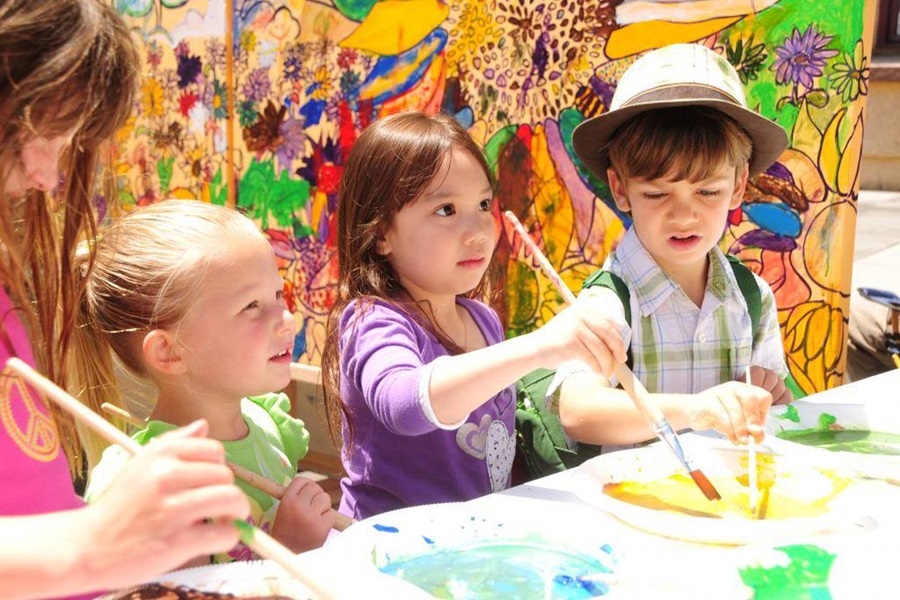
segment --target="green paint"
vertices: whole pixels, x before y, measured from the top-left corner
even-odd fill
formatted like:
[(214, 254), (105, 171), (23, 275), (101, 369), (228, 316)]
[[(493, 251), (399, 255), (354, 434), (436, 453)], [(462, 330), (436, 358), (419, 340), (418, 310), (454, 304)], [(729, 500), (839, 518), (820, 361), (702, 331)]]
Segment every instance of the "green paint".
[(768, 567), (758, 565), (740, 569), (739, 573), (744, 584), (752, 588), (755, 600), (831, 600), (831, 595), (828, 589), (828, 579), (835, 555), (815, 545), (809, 544), (801, 544), (775, 548), (775, 550), (786, 555), (789, 560), (788, 564)]
[(345, 16), (350, 19), (357, 21), (361, 21), (367, 16), (371, 9), (378, 0), (334, 0), (334, 6)]
[(210, 182), (211, 198), (211, 203), (222, 206), (226, 205), (228, 194), (228, 187), (222, 184), (223, 180), (223, 175), (221, 167), (219, 167)]
[(777, 417), (777, 418), (791, 421), (795, 423), (800, 423), (800, 417), (798, 412), (796, 408), (792, 405), (787, 405), (785, 412)]
[(278, 226), (284, 228), (291, 227), (294, 220), (294, 211), (305, 207), (310, 197), (310, 186), (308, 181), (292, 179), (288, 170), (281, 170), (277, 178), (274, 162), (271, 158), (260, 163), (254, 159), (240, 181), (237, 203), (238, 207), (246, 209), (250, 216), (259, 221), (263, 228), (269, 227), (269, 220), (273, 217)]
[(171, 157), (161, 159), (157, 161), (157, 173), (160, 183), (161, 194), (165, 196), (171, 188), (171, 182), (173, 174), (174, 156), (169, 156)]
[(824, 412), (819, 415), (818, 420), (818, 428), (822, 430), (827, 430), (832, 428), (832, 427), (837, 421), (836, 417), (830, 414)]
[(484, 152), (489, 162), (496, 175), (496, 170), (499, 163), (499, 157), (501, 152), (515, 135), (517, 127), (514, 125), (509, 125), (497, 131), (487, 142), (484, 147)]
[(863, 454), (885, 455), (900, 456), (900, 434), (883, 433), (861, 430), (852, 430), (840, 429), (836, 430), (824, 429), (808, 429), (804, 430), (786, 430), (776, 434), (779, 438), (809, 446), (821, 448), (825, 450), (851, 452)]
[(471, 599), (541, 599), (545, 598), (566, 599), (591, 598), (603, 595), (610, 589), (603, 581), (603, 575), (610, 573), (610, 568), (595, 558), (538, 544), (524, 543), (487, 542), (449, 549), (445, 549), (388, 563), (380, 570), (412, 583), (438, 598)]
[(237, 519), (233, 521), (234, 526), (238, 529), (241, 541), (248, 546), (253, 543), (255, 535), (256, 527), (245, 521)]

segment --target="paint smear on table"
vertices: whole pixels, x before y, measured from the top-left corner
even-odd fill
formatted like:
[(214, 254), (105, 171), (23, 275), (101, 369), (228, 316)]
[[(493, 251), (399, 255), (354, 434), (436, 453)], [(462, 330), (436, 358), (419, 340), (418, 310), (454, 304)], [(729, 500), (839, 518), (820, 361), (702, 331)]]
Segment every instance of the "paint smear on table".
[(817, 429), (809, 429), (805, 430), (787, 430), (777, 433), (777, 437), (796, 443), (820, 448), (832, 451), (852, 452), (864, 454), (900, 456), (900, 434), (883, 433), (864, 430), (834, 429), (823, 430)]
[(611, 570), (601, 558), (607, 558), (612, 549), (608, 546), (601, 547), (598, 558), (548, 546), (544, 544), (495, 541), (437, 550), (433, 552), (389, 562), (380, 570), (410, 582), (438, 598), (463, 599), (568, 599), (594, 598), (605, 595), (609, 590), (606, 581)]
[(814, 544), (800, 544), (775, 548), (770, 557), (739, 570), (743, 583), (754, 589), (754, 600), (772, 600), (788, 598), (802, 600), (831, 600), (831, 595), (828, 588), (829, 575), (836, 556)]
[(758, 514), (752, 516), (749, 509), (748, 478), (746, 471), (737, 476), (710, 477), (710, 480), (722, 496), (721, 500), (709, 502), (687, 474), (677, 473), (665, 478), (646, 481), (624, 481), (606, 484), (603, 491), (608, 495), (619, 500), (650, 509), (706, 518), (781, 519), (818, 516), (827, 512), (829, 502), (849, 484), (850, 480), (831, 472), (812, 469), (792, 470), (783, 468), (772, 455), (758, 455), (757, 479), (760, 492)]

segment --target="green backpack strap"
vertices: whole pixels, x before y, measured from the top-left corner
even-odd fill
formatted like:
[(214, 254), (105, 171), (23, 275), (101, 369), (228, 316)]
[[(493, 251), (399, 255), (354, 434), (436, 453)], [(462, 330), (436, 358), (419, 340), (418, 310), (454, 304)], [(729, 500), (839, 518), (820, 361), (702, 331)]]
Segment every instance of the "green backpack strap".
[(761, 293), (752, 271), (742, 263), (738, 257), (728, 254), (727, 256), (741, 292), (745, 299), (751, 321), (751, 330), (753, 333), (754, 341), (757, 334), (757, 330), (761, 317), (762, 308), (761, 301)]
[(518, 451), (524, 459), (531, 476), (535, 478), (541, 477), (576, 466), (596, 453), (582, 456), (580, 452), (574, 451), (568, 447), (567, 438), (558, 417), (546, 404), (547, 391), (555, 375), (555, 370), (541, 368), (524, 375), (516, 384), (517, 399), (516, 418), (516, 435)]
[[(758, 326), (761, 319), (762, 308), (761, 303), (761, 293), (752, 271), (742, 263), (738, 257), (731, 255), (727, 255), (739, 287), (746, 301), (753, 331), (754, 341), (758, 333)], [(784, 383), (792, 393), (795, 400), (805, 397), (806, 393), (799, 385), (789, 371)]]
[[(592, 287), (604, 287), (610, 289), (615, 292), (622, 304), (624, 309), (624, 314), (626, 322), (630, 324), (632, 321), (631, 316), (630, 293), (628, 287), (620, 277), (609, 271), (600, 270), (595, 272), (586, 279), (583, 284), (582, 289), (586, 289)], [(627, 359), (626, 364), (629, 368), (633, 368), (633, 358), (630, 344), (627, 350)]]

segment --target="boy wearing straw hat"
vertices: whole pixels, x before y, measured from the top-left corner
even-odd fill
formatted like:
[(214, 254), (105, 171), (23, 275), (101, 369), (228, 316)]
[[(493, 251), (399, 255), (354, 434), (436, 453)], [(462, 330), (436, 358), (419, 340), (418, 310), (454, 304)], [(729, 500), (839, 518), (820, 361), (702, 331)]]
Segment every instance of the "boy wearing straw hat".
[[(715, 429), (736, 443), (746, 442), (750, 432), (759, 440), (769, 405), (791, 401), (784, 383), (787, 372), (773, 293), (766, 282), (742, 266), (734, 267), (718, 246), (730, 210), (740, 206), (748, 178), (768, 168), (788, 145), (786, 132), (778, 125), (748, 109), (738, 74), (724, 58), (700, 44), (676, 44), (645, 54), (627, 70), (620, 81), (608, 112), (584, 122), (573, 132), (573, 147), (587, 168), (608, 183), (618, 209), (631, 214), (633, 224), (602, 268), (628, 290), (623, 294), (595, 284), (596, 274), (587, 280), (582, 294), (603, 294), (631, 352), (632, 367), (675, 429)], [(587, 444), (624, 445), (651, 439), (653, 434), (624, 391), (614, 389), (614, 382), (581, 367), (560, 369), (550, 390), (558, 391), (559, 416), (567, 436)], [(748, 302), (739, 285), (737, 269), (759, 288), (758, 324), (753, 328)], [(753, 385), (739, 382), (750, 365)]]

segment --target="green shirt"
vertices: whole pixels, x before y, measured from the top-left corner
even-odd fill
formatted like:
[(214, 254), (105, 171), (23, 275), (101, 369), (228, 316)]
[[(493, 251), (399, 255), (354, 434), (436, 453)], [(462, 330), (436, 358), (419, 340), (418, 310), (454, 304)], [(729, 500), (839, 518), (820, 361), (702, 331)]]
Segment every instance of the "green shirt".
[[(241, 410), (249, 431), (248, 435), (241, 440), (223, 441), (227, 460), (282, 485), (287, 485), (297, 475), (297, 462), (307, 453), (309, 435), (302, 421), (289, 415), (290, 403), (285, 394), (271, 393), (242, 400)], [(91, 472), (85, 498), (89, 502), (99, 497), (128, 459), (127, 453), (120, 446), (111, 446), (104, 451), (101, 461)], [(238, 479), (236, 484), (247, 494), (251, 507), (251, 513), (248, 521), (266, 531), (271, 531), (279, 501)], [(146, 428), (133, 434), (132, 438), (142, 445), (165, 432), (177, 428), (171, 424), (159, 421), (149, 421)], [(212, 562), (217, 563), (253, 559), (253, 555), (242, 543), (226, 554), (212, 556)]]

